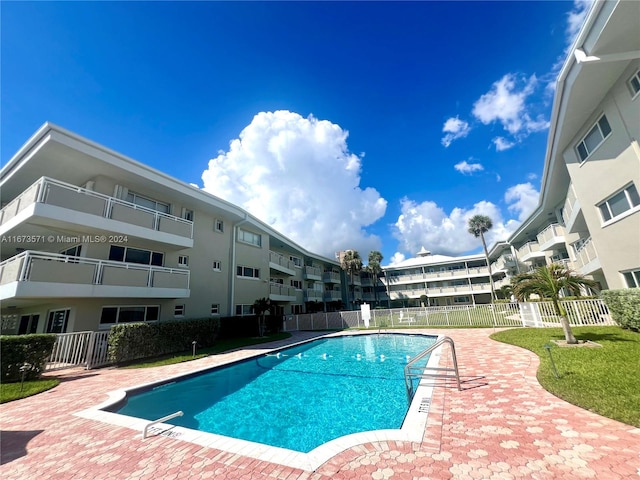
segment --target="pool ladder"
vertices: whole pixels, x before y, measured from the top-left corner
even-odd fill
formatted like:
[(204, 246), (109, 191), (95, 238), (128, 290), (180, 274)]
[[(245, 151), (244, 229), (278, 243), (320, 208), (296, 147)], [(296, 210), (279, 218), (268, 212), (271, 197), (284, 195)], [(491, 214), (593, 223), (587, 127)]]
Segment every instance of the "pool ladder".
[[(443, 336), (442, 338), (425, 350), (420, 353), (406, 364), (404, 371), (405, 382), (409, 401), (411, 401), (415, 393), (413, 387), (412, 378), (426, 379), (428, 378), (449, 380), (455, 378), (459, 392), (461, 390), (461, 386), (454, 341), (449, 336)], [(453, 367), (433, 367), (427, 366), (419, 367), (414, 365), (420, 360), (445, 343), (449, 344), (453, 362)]]

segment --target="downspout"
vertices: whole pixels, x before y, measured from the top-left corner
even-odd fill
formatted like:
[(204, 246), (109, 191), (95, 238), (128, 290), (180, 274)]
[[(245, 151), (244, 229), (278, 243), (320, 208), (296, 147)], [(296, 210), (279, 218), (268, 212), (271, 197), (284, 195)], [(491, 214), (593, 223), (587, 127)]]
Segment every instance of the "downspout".
[(229, 316), (233, 316), (235, 313), (234, 307), (235, 289), (236, 274), (235, 273), (236, 254), (237, 232), (237, 228), (244, 223), (248, 222), (248, 215), (249, 214), (245, 213), (245, 218), (242, 220), (234, 224), (232, 230), (231, 261), (229, 272), (229, 283), (230, 287), (229, 292)]

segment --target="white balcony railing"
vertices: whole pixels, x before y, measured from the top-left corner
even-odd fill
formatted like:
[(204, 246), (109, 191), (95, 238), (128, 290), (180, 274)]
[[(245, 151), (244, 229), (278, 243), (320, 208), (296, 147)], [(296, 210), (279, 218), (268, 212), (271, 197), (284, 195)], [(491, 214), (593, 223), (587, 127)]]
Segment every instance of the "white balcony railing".
[(323, 292), (323, 300), (326, 301), (333, 301), (342, 300), (342, 292), (337, 290), (329, 290), (331, 291), (327, 291)]
[(560, 244), (564, 244), (565, 238), (565, 231), (564, 227), (558, 224), (552, 224), (548, 226), (537, 235), (538, 244), (541, 251), (549, 250)]
[(323, 272), (322, 279), (324, 283), (341, 283), (340, 277), (340, 273), (336, 272)]
[(577, 199), (573, 187), (572, 183), (570, 183), (567, 192), (565, 201), (562, 212), (563, 220), (565, 225), (569, 226), (576, 203)]
[(90, 214), (142, 227), (191, 239), (193, 238), (193, 222), (188, 220), (141, 206), (80, 187), (46, 177), (42, 177), (0, 210), (0, 226), (5, 224), (26, 208), (34, 203), (38, 203), (56, 206), (79, 212)]
[(277, 283), (270, 283), (270, 295), (290, 297), (296, 297), (295, 289), (293, 287)]
[(273, 266), (280, 267), (288, 271), (293, 272), (295, 267), (294, 263), (283, 255), (276, 252), (270, 251), (269, 254), (269, 258), (270, 266), (273, 267)]
[(320, 280), (322, 277), (322, 271), (320, 268), (311, 266), (305, 266), (303, 270), (303, 275), (305, 279), (316, 279)]
[(307, 289), (305, 290), (304, 291), (304, 301), (322, 301), (323, 297), (323, 292), (318, 290)]
[(579, 248), (575, 249), (575, 253), (576, 257), (574, 263), (576, 269), (579, 269), (587, 265), (594, 260), (598, 258), (594, 242), (592, 240), (590, 236)]
[(0, 285), (4, 285), (14, 282), (34, 282), (58, 284), (103, 285), (115, 286), (183, 289), (189, 289), (190, 274), (189, 270), (119, 262), (63, 255), (45, 252), (25, 251), (0, 263)]

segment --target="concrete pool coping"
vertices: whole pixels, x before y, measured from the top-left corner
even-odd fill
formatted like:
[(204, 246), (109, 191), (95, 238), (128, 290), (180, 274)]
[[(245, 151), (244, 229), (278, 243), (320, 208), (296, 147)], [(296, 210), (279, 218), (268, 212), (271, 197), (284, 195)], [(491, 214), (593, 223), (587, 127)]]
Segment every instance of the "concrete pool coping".
[[(159, 422), (149, 429), (152, 436), (161, 435), (207, 448), (216, 449), (264, 461), (272, 462), (294, 468), (312, 472), (338, 454), (355, 446), (368, 443), (391, 441), (421, 443), (427, 424), (434, 385), (421, 379), (417, 388), (400, 429), (390, 429), (361, 432), (339, 437), (321, 445), (306, 453), (187, 428)], [(75, 416), (137, 431), (141, 440), (143, 431), (150, 421), (104, 410), (113, 407), (124, 400), (129, 392), (144, 390), (243, 361), (265, 355), (264, 351), (238, 360), (230, 360), (219, 365), (206, 367), (154, 381), (108, 392), (108, 399), (96, 406), (74, 413)], [(444, 336), (427, 333), (415, 333), (393, 332), (375, 333), (368, 331), (359, 332), (336, 332), (269, 350), (273, 352), (300, 345), (319, 339), (343, 336), (389, 334), (418, 335), (436, 337), (437, 342)], [(431, 352), (427, 367), (435, 367), (439, 366), (443, 345)]]

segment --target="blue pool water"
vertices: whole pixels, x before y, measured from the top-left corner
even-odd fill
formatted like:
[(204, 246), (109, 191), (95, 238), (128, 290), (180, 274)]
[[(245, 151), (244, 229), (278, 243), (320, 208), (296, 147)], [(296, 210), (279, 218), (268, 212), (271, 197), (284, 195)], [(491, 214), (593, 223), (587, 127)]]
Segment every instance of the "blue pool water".
[(214, 370), (130, 396), (118, 413), (151, 420), (182, 410), (185, 416), (172, 419), (169, 423), (185, 427), (304, 452), (308, 452), (320, 445), (341, 436), (362, 431), (400, 428), (408, 407), (403, 371), (408, 360), (434, 343), (437, 337), (416, 335), (378, 334), (336, 337), (318, 340)]

